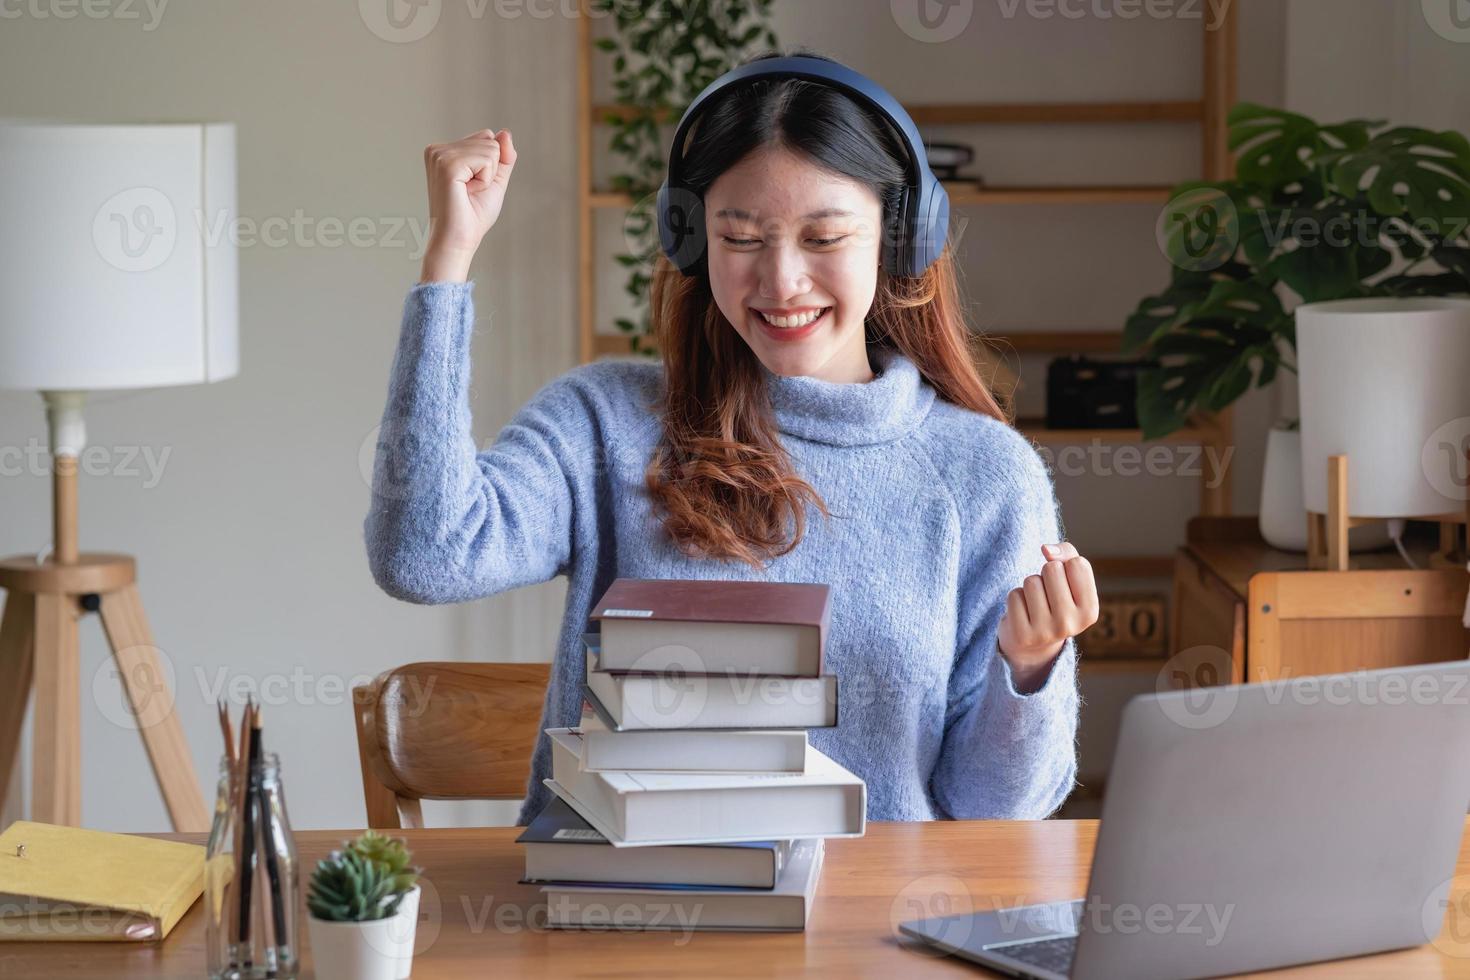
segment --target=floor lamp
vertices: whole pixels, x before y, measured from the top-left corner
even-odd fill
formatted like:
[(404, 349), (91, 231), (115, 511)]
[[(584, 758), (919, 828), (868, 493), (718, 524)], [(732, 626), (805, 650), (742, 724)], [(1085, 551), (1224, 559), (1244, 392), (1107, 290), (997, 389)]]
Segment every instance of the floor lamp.
[(129, 555), (79, 551), (77, 466), (86, 445), (83, 405), (88, 391), (207, 383), (231, 377), (238, 371), (238, 263), (230, 230), (235, 217), (235, 132), (232, 124), (85, 125), (0, 123), (0, 388), (40, 392), (49, 428), (53, 512), (51, 553), (0, 560), (0, 586), (8, 592), (0, 629), (0, 806), (16, 765), (27, 699), (34, 690), (31, 819), (75, 826), (81, 823), (79, 618), (97, 611), (175, 831), (208, 831), (211, 822), (171, 693), (158, 687), (163, 675), (136, 584), (135, 560)]

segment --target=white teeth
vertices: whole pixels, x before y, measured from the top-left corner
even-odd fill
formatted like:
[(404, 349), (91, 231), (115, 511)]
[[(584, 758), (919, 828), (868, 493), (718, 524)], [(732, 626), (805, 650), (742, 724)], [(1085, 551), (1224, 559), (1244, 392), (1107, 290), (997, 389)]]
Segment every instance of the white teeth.
[(766, 322), (778, 328), (795, 328), (805, 326), (819, 317), (825, 312), (825, 309), (794, 316), (770, 316), (762, 312), (757, 311)]

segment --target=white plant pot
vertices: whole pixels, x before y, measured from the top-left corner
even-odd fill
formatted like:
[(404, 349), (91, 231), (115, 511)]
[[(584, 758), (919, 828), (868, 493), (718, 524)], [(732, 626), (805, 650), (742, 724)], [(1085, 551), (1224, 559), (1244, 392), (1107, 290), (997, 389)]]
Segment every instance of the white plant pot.
[(315, 974), (319, 980), (401, 980), (410, 976), (418, 912), (420, 888), (416, 885), (404, 898), (394, 916), (383, 919), (360, 922), (337, 922), (322, 920), (308, 914), (307, 921)]
[(1334, 454), (1348, 455), (1348, 512), (1355, 517), (1416, 517), (1464, 511), (1465, 498), (1456, 451), (1470, 429), (1470, 299), (1442, 298), (1351, 299), (1301, 305), (1296, 310), (1304, 502), (1314, 512), (1327, 513), (1327, 459)]
[[(1262, 538), (1275, 549), (1304, 553), (1307, 549), (1307, 521), (1303, 490), (1301, 436), (1300, 431), (1275, 428), (1269, 430), (1262, 479), (1259, 513), (1259, 527)], [(1391, 544), (1385, 523), (1373, 523), (1349, 529), (1349, 549), (1356, 552), (1369, 551)]]

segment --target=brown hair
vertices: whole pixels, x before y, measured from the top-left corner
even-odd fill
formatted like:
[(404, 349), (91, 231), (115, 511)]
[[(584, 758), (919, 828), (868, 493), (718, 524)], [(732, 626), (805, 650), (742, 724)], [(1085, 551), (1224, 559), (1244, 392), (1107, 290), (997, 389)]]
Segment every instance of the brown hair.
[[(651, 282), (651, 322), (664, 369), (665, 387), (658, 406), (664, 429), (646, 474), (646, 485), (668, 535), (686, 555), (742, 560), (760, 569), (764, 560), (794, 550), (804, 534), (807, 500), (831, 517), (817, 491), (796, 474), (781, 443), (757, 358), (714, 302), (705, 265), (685, 276), (660, 252)], [(682, 164), (684, 183), (702, 197), (718, 175), (758, 148), (777, 146), (807, 157), (819, 166), (868, 185), (887, 207), (904, 181), (904, 169), (886, 125), (837, 90), (798, 79), (782, 79), (738, 86), (704, 111)], [(1009, 421), (982, 379), (964, 313), (949, 245), (921, 277), (893, 276), (879, 267), (875, 300), (864, 324), (871, 362), (874, 348), (894, 348), (908, 357), (940, 398), (984, 415)]]

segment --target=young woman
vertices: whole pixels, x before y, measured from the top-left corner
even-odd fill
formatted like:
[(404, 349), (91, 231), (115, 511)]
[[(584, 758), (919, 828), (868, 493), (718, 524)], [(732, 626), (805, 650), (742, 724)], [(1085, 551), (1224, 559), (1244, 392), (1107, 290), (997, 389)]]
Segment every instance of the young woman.
[[(1075, 635), (1096, 621), (1098, 604), (1091, 567), (1062, 536), (1050, 473), (1030, 442), (1007, 423), (972, 361), (949, 248), (920, 277), (890, 276), (879, 261), (886, 204), (911, 177), (886, 122), (834, 87), (789, 78), (742, 83), (709, 103), (683, 157), (683, 180), (705, 203), (707, 254), (696, 273), (684, 275), (660, 254), (652, 282), (652, 318), (662, 362), (602, 361), (579, 366), (544, 385), (483, 452), (472, 441), (468, 400), (473, 285), (466, 278), (475, 249), (500, 214), (517, 157), (509, 130), (483, 131), (425, 150), (432, 232), (419, 283), (408, 292), (378, 448), (366, 542), (375, 581), (392, 596), (424, 604), (464, 601), (567, 575), (567, 602), (542, 727), (575, 726), (580, 716), (583, 634), (594, 603), (615, 577), (828, 582), (833, 596), (825, 668), (839, 676), (839, 726), (811, 731), (811, 743), (867, 781), (870, 819), (1041, 818), (1056, 810), (1075, 784), (1077, 704)], [(536, 746), (522, 825), (548, 801), (549, 743), (543, 735)]]

